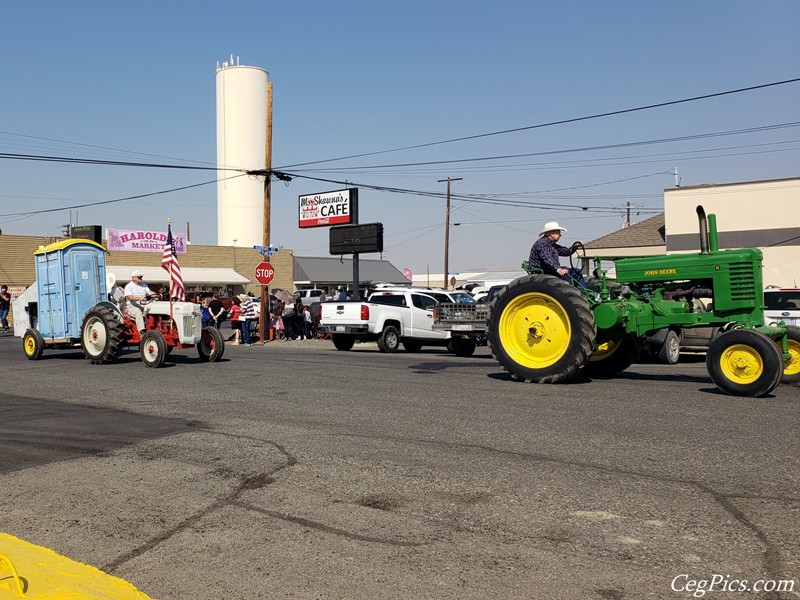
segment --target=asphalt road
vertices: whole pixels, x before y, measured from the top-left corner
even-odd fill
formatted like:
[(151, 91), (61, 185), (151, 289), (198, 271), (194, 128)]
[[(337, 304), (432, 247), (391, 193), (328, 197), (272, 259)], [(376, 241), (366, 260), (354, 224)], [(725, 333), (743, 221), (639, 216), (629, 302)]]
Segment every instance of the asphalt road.
[(749, 399), (724, 396), (714, 387), (700, 360), (671, 366), (635, 365), (617, 378), (555, 386), (511, 382), (483, 347), (470, 359), (458, 358), (435, 349), (386, 356), (371, 343), (343, 353), (324, 342), (276, 342), (260, 347), (228, 346), (221, 363), (201, 364), (194, 352), (175, 351), (164, 369), (147, 369), (132, 351), (111, 366), (92, 366), (76, 351), (46, 351), (41, 361), (26, 361), (18, 339), (0, 338), (0, 530), (123, 577), (156, 599), (355, 598), (531, 598), (608, 599), (698, 597), (670, 589), (719, 575), (730, 580), (794, 579), (795, 592), (744, 597), (797, 598), (800, 594), (800, 388), (779, 386), (770, 398)]

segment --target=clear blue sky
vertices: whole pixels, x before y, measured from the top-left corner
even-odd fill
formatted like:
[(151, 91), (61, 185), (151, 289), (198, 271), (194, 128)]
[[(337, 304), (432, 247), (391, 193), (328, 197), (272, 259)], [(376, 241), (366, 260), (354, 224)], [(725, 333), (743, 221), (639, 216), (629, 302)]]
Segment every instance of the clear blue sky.
[[(354, 2), (14, 2), (3, 7), (0, 152), (181, 164), (215, 164), (215, 67), (233, 53), (242, 63), (268, 69), (274, 88), (273, 168), (386, 150), (638, 107), (800, 77), (800, 1), (719, 0), (659, 2), (364, 1)], [(569, 230), (564, 241), (590, 240), (622, 227), (621, 206), (630, 201), (641, 220), (663, 209), (663, 190), (675, 182), (669, 171), (677, 166), (684, 186), (800, 176), (800, 128), (794, 126), (758, 132), (618, 148), (461, 163), (367, 169), (371, 166), (541, 153), (734, 131), (800, 122), (800, 82), (765, 89), (628, 114), (304, 167), (303, 175), (443, 194), (445, 176), (464, 178), (455, 183), (449, 264), (452, 271), (519, 267), (543, 222), (557, 219)], [(214, 180), (216, 173), (0, 160), (0, 226), (4, 233), (55, 236), (69, 219), (68, 210), (18, 218), (8, 214), (110, 200)], [(361, 222), (384, 222), (386, 258), (417, 273), (442, 271), (444, 248), (444, 199), (383, 192), (361, 188)], [(193, 243), (216, 244), (216, 186), (210, 185), (151, 198), (78, 209), (77, 222), (108, 227), (163, 229), (169, 216), (179, 232), (190, 222)], [(328, 229), (297, 229), (297, 195), (339, 189), (339, 185), (296, 179), (289, 185), (273, 185), (272, 243), (293, 248), (298, 256), (328, 256)]]

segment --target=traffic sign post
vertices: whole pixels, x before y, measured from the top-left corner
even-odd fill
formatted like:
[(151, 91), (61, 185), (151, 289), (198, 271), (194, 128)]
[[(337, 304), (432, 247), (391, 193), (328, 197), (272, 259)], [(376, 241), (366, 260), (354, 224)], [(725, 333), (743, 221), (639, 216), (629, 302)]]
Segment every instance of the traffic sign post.
[(275, 271), (272, 265), (268, 262), (262, 261), (255, 267), (255, 278), (258, 283), (264, 286), (268, 286), (273, 280), (275, 276)]

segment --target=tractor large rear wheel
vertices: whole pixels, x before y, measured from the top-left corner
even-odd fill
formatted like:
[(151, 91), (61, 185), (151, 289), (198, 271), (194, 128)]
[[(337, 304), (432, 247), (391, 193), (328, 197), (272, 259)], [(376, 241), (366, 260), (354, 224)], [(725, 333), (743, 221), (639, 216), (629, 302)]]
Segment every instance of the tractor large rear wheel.
[(778, 346), (766, 335), (751, 330), (735, 329), (719, 335), (708, 347), (706, 362), (708, 372), (715, 384), (726, 393), (737, 396), (760, 397), (769, 394), (780, 382), (784, 369), (784, 360)]
[(800, 385), (800, 327), (791, 326), (787, 326), (787, 334), (790, 358), (785, 361), (781, 383), (795, 385)]
[(98, 305), (89, 310), (85, 316), (81, 328), (81, 346), (85, 356), (93, 364), (108, 364), (115, 361), (120, 351), (120, 341), (122, 333), (122, 325), (119, 313), (106, 306)]
[(487, 336), (493, 355), (513, 378), (529, 382), (558, 383), (574, 378), (588, 362), (596, 337), (596, 325), (588, 303), (577, 288), (558, 278), (544, 275), (533, 275), (520, 278), (510, 283), (492, 303), (487, 328)]

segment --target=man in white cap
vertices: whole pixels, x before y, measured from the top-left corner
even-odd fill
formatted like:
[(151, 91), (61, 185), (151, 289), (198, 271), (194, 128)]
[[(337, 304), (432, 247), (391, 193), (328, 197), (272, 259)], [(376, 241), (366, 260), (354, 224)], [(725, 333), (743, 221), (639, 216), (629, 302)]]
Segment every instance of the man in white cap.
[(131, 275), (131, 281), (125, 287), (124, 292), (127, 303), (127, 311), (130, 316), (134, 318), (138, 330), (142, 332), (145, 328), (143, 314), (140, 302), (149, 298), (157, 298), (158, 294), (149, 289), (149, 286), (143, 282), (144, 274), (138, 270), (134, 270)]
[(586, 285), (579, 269), (562, 267), (560, 263), (560, 256), (571, 256), (583, 242), (577, 241), (570, 247), (565, 247), (558, 244), (562, 232), (566, 232), (566, 228), (563, 227), (556, 221), (546, 223), (540, 232), (539, 237), (530, 250), (529, 267), (541, 269), (545, 274), (557, 276), (569, 282), (575, 282), (585, 289)]

